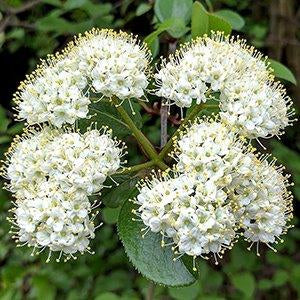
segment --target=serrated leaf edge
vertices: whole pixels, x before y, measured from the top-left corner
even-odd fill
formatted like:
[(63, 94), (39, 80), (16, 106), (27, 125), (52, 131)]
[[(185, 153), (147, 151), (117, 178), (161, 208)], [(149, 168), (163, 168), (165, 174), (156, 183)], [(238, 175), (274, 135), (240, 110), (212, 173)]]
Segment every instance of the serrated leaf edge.
[[(129, 261), (136, 271), (143, 276), (143, 277), (152, 282), (159, 285), (159, 286), (168, 287), (186, 287), (191, 285), (196, 282), (197, 279), (195, 278), (194, 274), (191, 273), (185, 265), (181, 259), (180, 260), (189, 273), (191, 274), (194, 279), (195, 280), (188, 284), (178, 285), (167, 285), (161, 282), (157, 281), (155, 281), (146, 275), (145, 276), (133, 262), (130, 255), (128, 253), (126, 249), (125, 245), (123, 241), (122, 235), (119, 228), (119, 221), (120, 213), (119, 214), (117, 225), (117, 233), (121, 242), (127, 257)], [(124, 206), (128, 200), (124, 202), (120, 210), (120, 211), (121, 212)]]

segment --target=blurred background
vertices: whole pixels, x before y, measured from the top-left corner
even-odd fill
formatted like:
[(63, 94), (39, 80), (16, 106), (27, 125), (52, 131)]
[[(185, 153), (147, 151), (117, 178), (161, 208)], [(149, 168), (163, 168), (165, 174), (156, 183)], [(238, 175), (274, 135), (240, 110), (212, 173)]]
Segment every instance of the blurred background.
[[(29, 249), (16, 247), (9, 234), (9, 225), (6, 219), (11, 199), (10, 195), (0, 189), (0, 299), (95, 299), (99, 300), (136, 299), (199, 299), (208, 300), (231, 299), (300, 299), (300, 253), (299, 249), (300, 229), (296, 226), (290, 230), (283, 244), (277, 246), (278, 253), (273, 252), (265, 247), (261, 247), (261, 256), (257, 257), (254, 252), (246, 251), (243, 243), (237, 244), (230, 253), (226, 255), (218, 266), (205, 262), (201, 263), (199, 282), (184, 288), (171, 288), (156, 286), (140, 276), (130, 264), (118, 239), (115, 225), (119, 209), (103, 208), (100, 215), (105, 225), (101, 227), (92, 243), (92, 249), (97, 253), (92, 256), (87, 254), (72, 262), (64, 263), (51, 262), (46, 265), (44, 257), (31, 257)], [(0, 0), (0, 157), (6, 151), (14, 135), (21, 132), (23, 124), (13, 122), (12, 95), (25, 74), (31, 71), (41, 58), (60, 49), (77, 33), (96, 27), (120, 29), (134, 33), (144, 38), (156, 30), (155, 38), (151, 42), (151, 47), (155, 60), (175, 48), (177, 44), (190, 38), (189, 26), (191, 15), (185, 15), (183, 27), (164, 31), (159, 29), (163, 21), (158, 9), (154, 9), (155, 1), (138, 0), (110, 1), (88, 0)], [(201, 2), (208, 11), (218, 15), (232, 26), (234, 33), (244, 37), (261, 51), (289, 68), (281, 70), (289, 95), (294, 99), (294, 106), (298, 115), (300, 100), (299, 88), (300, 80), (300, 8), (298, 0), (264, 0), (260, 1), (240, 0), (207, 0)], [(298, 223), (300, 192), (300, 129), (297, 123), (292, 127), (288, 128), (281, 140), (275, 139), (263, 141), (268, 150), (272, 152), (291, 174), (295, 184), (293, 188), (295, 215), (294, 224)], [(159, 145), (160, 135), (159, 122), (159, 110), (157, 104), (151, 103), (141, 109), (143, 130), (153, 143)], [(173, 1), (177, 6), (176, 17), (180, 17), (180, 11), (184, 11), (185, 0), (163, 0), (169, 5)], [(140, 161), (134, 142), (131, 141), (130, 159), (132, 163)], [(169, 130), (174, 130), (178, 124), (178, 119), (174, 115), (169, 121)], [(297, 78), (299, 85), (293, 84)]]

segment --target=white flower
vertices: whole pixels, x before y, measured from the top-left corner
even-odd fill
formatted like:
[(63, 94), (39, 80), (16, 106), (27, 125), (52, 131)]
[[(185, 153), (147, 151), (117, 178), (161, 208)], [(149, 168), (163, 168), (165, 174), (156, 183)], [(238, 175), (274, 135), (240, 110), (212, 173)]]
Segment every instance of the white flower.
[(9, 153), (9, 158), (5, 170), (6, 176), (10, 181), (9, 188), (11, 192), (15, 193), (17, 197), (35, 197), (40, 191), (36, 189), (36, 186), (49, 181), (54, 182), (63, 191), (68, 192), (69, 190), (76, 191), (83, 193), (89, 196), (100, 191), (106, 178), (114, 173), (120, 168), (122, 153), (125, 146), (117, 147), (121, 143), (111, 138), (111, 131), (102, 128), (102, 133), (97, 130), (91, 130), (83, 134), (76, 132), (65, 132), (61, 130), (55, 130), (45, 127), (39, 132), (34, 131), (27, 133), (20, 139), (16, 141)]
[(170, 56), (169, 61), (163, 60), (161, 68), (155, 77), (157, 87), (156, 95), (166, 98), (167, 102), (174, 103), (180, 107), (190, 107), (195, 99), (197, 104), (204, 102), (214, 93), (219, 94), (221, 111), (220, 116), (225, 121), (238, 129), (241, 134), (249, 138), (267, 137), (281, 134), (284, 128), (293, 122), (289, 118), (295, 113), (291, 109), (291, 100), (286, 96), (286, 92), (281, 84), (274, 82), (274, 78), (265, 57), (252, 47), (246, 45), (246, 41), (235, 38), (230, 38), (220, 33), (212, 33), (211, 37), (205, 36), (185, 45), (174, 55)]
[(91, 91), (97, 94), (98, 98), (115, 96), (121, 99), (139, 98), (143, 97), (149, 81), (149, 75), (150, 53), (145, 44), (139, 43), (137, 38), (123, 32), (117, 33), (111, 30), (104, 29), (102, 30), (94, 29), (78, 37), (61, 52), (49, 57), (39, 65), (33, 73), (27, 76), (26, 80), (22, 82), (14, 96), (18, 120), (26, 120), (29, 125), (46, 122), (60, 128), (65, 124), (74, 124), (76, 120), (88, 117)]
[(122, 100), (132, 98), (140, 98), (144, 96), (144, 92), (148, 84), (149, 80), (148, 76), (150, 59), (151, 55), (145, 44), (139, 43), (136, 37), (124, 32), (117, 33), (111, 30), (102, 30), (94, 29), (75, 40), (74, 58), (78, 61), (79, 71), (87, 77), (94, 91), (108, 97), (115, 96)]
[(259, 242), (266, 243), (272, 249), (271, 244), (276, 242), (281, 241), (281, 235), (286, 233), (289, 227), (288, 222), (292, 217), (292, 194), (286, 189), (289, 185), (288, 180), (289, 176), (282, 174), (282, 167), (274, 165), (275, 160), (269, 163), (266, 156), (258, 158), (253, 154), (247, 153), (240, 161), (230, 188), (232, 193), (230, 197), (236, 205), (236, 212), (237, 218), (241, 220), (241, 226), (244, 231), (244, 235), (247, 241), (251, 242), (251, 246), (256, 242), (259, 247)]
[[(194, 257), (199, 256), (206, 258), (207, 254), (212, 253), (217, 261), (217, 256), (220, 257), (226, 248), (230, 248), (236, 236), (236, 221), (226, 194), (217, 184), (211, 181), (202, 182), (196, 174), (181, 174), (175, 172), (173, 178), (166, 174), (142, 182), (139, 188), (140, 192), (134, 202), (139, 206), (135, 212), (140, 217), (147, 228), (154, 232), (161, 232), (163, 236), (162, 241), (162, 246), (165, 245), (164, 237), (172, 240), (173, 247), (179, 255), (186, 254), (190, 255)], [(221, 195), (222, 201), (218, 201), (218, 195)]]
[(199, 181), (206, 183), (209, 180), (216, 182), (221, 186), (225, 186), (229, 183), (231, 174), (243, 153), (249, 151), (242, 141), (238, 137), (236, 133), (223, 123), (218, 121), (216, 118), (206, 118), (196, 120), (193, 124), (181, 133), (180, 138), (176, 141), (174, 153), (172, 155), (175, 159), (177, 161), (176, 170), (183, 173), (197, 173)]
[(149, 179), (142, 181), (139, 187), (139, 193), (134, 202), (138, 207), (133, 212), (140, 217), (148, 230), (162, 234), (162, 246), (165, 245), (164, 237), (170, 240), (166, 245), (173, 245), (173, 249), (179, 258), (183, 253), (194, 257), (194, 261), (197, 256), (207, 258), (207, 254), (213, 253), (216, 262), (222, 255), (225, 249), (231, 249), (238, 233), (243, 234), (247, 241), (254, 243), (264, 242), (272, 249), (274, 249), (270, 244), (281, 240), (279, 236), (286, 232), (289, 227), (287, 223), (292, 218), (292, 196), (287, 190), (289, 176), (282, 175), (282, 167), (274, 167), (274, 161), (268, 163), (266, 156), (259, 159), (253, 154), (254, 148), (247, 144), (228, 126), (216, 118), (203, 118), (186, 128), (181, 133), (175, 144), (175, 149), (172, 155), (176, 162), (172, 176), (168, 173), (160, 174)]
[[(51, 181), (36, 188), (44, 192), (42, 197), (36, 196), (30, 199), (20, 198), (15, 201), (16, 208), (12, 209), (13, 215), (10, 219), (15, 226), (14, 233), (14, 238), (24, 245), (34, 246), (33, 255), (35, 251), (42, 252), (47, 246), (50, 250), (49, 259), (52, 251), (59, 251), (63, 254), (73, 254), (77, 252), (82, 252), (89, 251), (87, 242), (83, 248), (78, 242), (81, 241), (83, 236), (89, 241), (94, 235), (94, 227), (93, 222), (90, 217), (92, 207), (87, 197), (76, 200), (77, 197), (76, 192), (72, 193), (67, 193), (62, 191)], [(79, 215), (74, 209), (74, 201), (77, 201), (78, 207), (85, 207), (86, 213)], [(67, 207), (65, 203), (70, 203)], [(42, 188), (46, 188), (45, 192)]]
[[(293, 111), (289, 111), (291, 104), (291, 99), (285, 95), (286, 93), (282, 85), (270, 81), (259, 85), (249, 84), (250, 78), (240, 78), (230, 82), (221, 94), (221, 99), (220, 106), (221, 110), (220, 115), (223, 120), (229, 124), (236, 127), (239, 130), (240, 134), (249, 138), (268, 137), (281, 134), (283, 129), (291, 123), (290, 117), (293, 113)], [(235, 92), (231, 90), (234, 86), (240, 90), (237, 96)]]
[(75, 61), (68, 56), (62, 58), (58, 55), (57, 57), (48, 59), (42, 63), (32, 75), (28, 76), (26, 80), (20, 84), (18, 91), (16, 92), (14, 100), (17, 105), (17, 120), (26, 120), (29, 125), (33, 124), (47, 122), (61, 128), (63, 124), (73, 124), (78, 119), (87, 117), (90, 101), (85, 91), (88, 86), (87, 78), (81, 74)]
[(179, 255), (186, 253), (194, 257), (200, 256), (206, 258), (207, 254), (212, 253), (217, 264), (217, 257), (221, 257), (225, 249), (230, 249), (236, 237), (239, 221), (236, 217), (235, 208), (229, 197), (230, 192), (228, 188), (231, 183), (235, 170), (238, 166), (239, 159), (250, 150), (238, 136), (228, 126), (214, 118), (206, 118), (197, 120), (183, 131), (175, 144), (175, 149), (172, 155), (176, 161), (174, 176), (165, 175), (154, 177), (141, 183), (140, 192), (135, 201), (139, 206), (135, 213), (141, 217), (144, 224), (153, 232), (161, 232), (163, 236), (173, 240), (174, 247)]
[(47, 247), (50, 251), (49, 259), (53, 251), (60, 251), (59, 260), (63, 254), (68, 258), (73, 257), (75, 253), (89, 251), (89, 240), (94, 237), (94, 228), (93, 220), (96, 214), (91, 212), (93, 207), (90, 202), (88, 196), (99, 194), (107, 177), (115, 173), (121, 166), (121, 159), (125, 145), (119, 146), (120, 142), (112, 138), (111, 131), (106, 128), (99, 130), (90, 130), (83, 134), (77, 132), (58, 130), (54, 130), (49, 127), (45, 127), (38, 131), (30, 129), (22, 136), (16, 138), (7, 156), (8, 158), (2, 171), (5, 176), (10, 182), (6, 186), (14, 195), (16, 199), (11, 221), (14, 225), (14, 238), (20, 243), (34, 247), (33, 254), (39, 249), (38, 253), (42, 251)]

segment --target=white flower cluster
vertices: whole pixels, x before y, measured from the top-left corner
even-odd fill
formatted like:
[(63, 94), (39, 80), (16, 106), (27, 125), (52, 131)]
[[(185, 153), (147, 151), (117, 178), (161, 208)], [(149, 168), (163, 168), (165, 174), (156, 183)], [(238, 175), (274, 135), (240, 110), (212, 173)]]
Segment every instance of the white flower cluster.
[(205, 36), (183, 46), (174, 56), (170, 56), (169, 61), (163, 60), (161, 69), (155, 76), (157, 88), (156, 95), (163, 97), (169, 102), (174, 103), (180, 107), (191, 107), (193, 99), (198, 103), (204, 102), (214, 93), (219, 93), (221, 117), (224, 121), (238, 128), (242, 135), (251, 138), (266, 137), (281, 134), (282, 130), (291, 123), (289, 117), (293, 115), (291, 108), (291, 100), (286, 96), (286, 92), (281, 84), (274, 82), (274, 78), (264, 56), (252, 47), (246, 45), (245, 41), (224, 36), (220, 33), (215, 33), (210, 37)]
[(95, 227), (93, 221), (96, 214), (91, 214), (92, 206), (87, 196), (83, 193), (69, 192), (70, 193), (62, 192), (60, 188), (51, 182), (44, 182), (37, 187), (38, 189), (37, 195), (30, 198), (17, 198), (15, 203), (16, 208), (12, 209), (14, 216), (10, 219), (14, 226), (13, 233), (20, 245), (26, 245), (35, 247), (32, 254), (39, 254), (48, 247), (50, 250), (47, 262), (50, 260), (52, 251), (60, 251), (57, 261), (59, 261), (64, 253), (67, 260), (69, 257), (75, 258), (74, 254), (77, 252), (90, 252), (89, 243), (94, 236)]
[(99, 30), (95, 29), (78, 38), (75, 42), (76, 47), (74, 52), (77, 60), (79, 71), (87, 77), (93, 90), (107, 97), (115, 96), (122, 100), (132, 98), (140, 98), (144, 96), (144, 92), (147, 87), (148, 83), (149, 64), (151, 59), (151, 54), (145, 44), (139, 44), (136, 38), (123, 32), (117, 33), (110, 30)]
[[(237, 127), (241, 134), (251, 139), (262, 137), (263, 138), (280, 135), (285, 127), (292, 123), (294, 121), (288, 119), (294, 114), (294, 110), (290, 110), (292, 104), (290, 98), (286, 96), (286, 92), (282, 85), (277, 83), (269, 84), (271, 83), (259, 84), (254, 81), (249, 84), (250, 79), (240, 78), (229, 84), (227, 88), (221, 96), (220, 106), (221, 110), (220, 115), (223, 120), (232, 126)], [(236, 96), (236, 90), (238, 90), (239, 96)], [(230, 91), (231, 88), (235, 89), (234, 92)]]
[(139, 44), (136, 38), (123, 32), (117, 33), (111, 30), (100, 30), (94, 29), (77, 38), (66, 47), (62, 52), (55, 55), (42, 62), (32, 74), (28, 75), (26, 80), (21, 83), (14, 97), (18, 120), (26, 120), (29, 125), (46, 122), (60, 128), (64, 124), (74, 124), (77, 119), (88, 117), (90, 100), (89, 96), (91, 90), (98, 94), (98, 98), (115, 96), (122, 100), (132, 98), (140, 98), (144, 96), (144, 91), (148, 84), (148, 78), (150, 58), (150, 53), (146, 48), (145, 44)]
[(288, 176), (282, 175), (282, 168), (274, 166), (274, 161), (268, 164), (267, 157), (257, 158), (253, 153), (253, 148), (245, 144), (228, 126), (214, 118), (206, 118), (198, 121), (181, 133), (180, 139), (176, 142), (175, 149), (172, 155), (177, 162), (172, 175), (168, 173), (156, 176), (141, 182), (139, 189), (140, 193), (134, 201), (139, 207), (133, 212), (140, 217), (148, 229), (154, 232), (161, 232), (163, 238), (162, 245), (165, 245), (164, 238), (169, 238), (178, 257), (185, 254), (207, 258), (207, 254), (212, 253), (217, 264), (217, 259), (221, 257), (225, 249), (230, 249), (239, 235), (244, 235), (246, 240), (252, 243), (265, 243), (273, 249), (271, 244), (288, 230), (288, 222), (292, 216), (292, 195), (287, 191), (288, 181)]
[(240, 160), (230, 187), (231, 193), (230, 197), (237, 207), (236, 216), (240, 221), (240, 225), (244, 232), (244, 236), (251, 244), (250, 248), (256, 242), (259, 247), (259, 242), (266, 243), (269, 247), (275, 251), (270, 244), (283, 240), (279, 237), (285, 233), (290, 226), (287, 226), (288, 221), (292, 219), (292, 194), (286, 189), (289, 185), (288, 180), (289, 176), (282, 174), (283, 167), (275, 166), (275, 159), (269, 163), (267, 160), (268, 155), (258, 158), (253, 154), (248, 153)]
[(62, 58), (57, 57), (43, 63), (38, 68), (26, 81), (22, 82), (18, 90), (15, 95), (15, 100), (18, 112), (17, 116), (18, 120), (26, 120), (28, 124), (33, 124), (47, 122), (61, 128), (63, 124), (74, 124), (77, 119), (84, 118), (88, 116), (88, 106), (91, 102), (84, 91), (87, 87), (87, 79), (83, 76), (74, 62), (69, 58)]
[(194, 174), (177, 174), (174, 179), (166, 175), (155, 179), (143, 182), (140, 188), (140, 192), (135, 202), (139, 205), (138, 211), (135, 213), (140, 216), (145, 225), (153, 232), (161, 232), (163, 236), (162, 246), (165, 246), (164, 237), (171, 238), (173, 247), (180, 255), (187, 254), (194, 257), (199, 256), (206, 258), (206, 254), (213, 253), (217, 262), (216, 255), (220, 256), (224, 249), (230, 248), (236, 236), (235, 228), (236, 222), (234, 215), (228, 201), (228, 197), (221, 187), (212, 180), (204, 180)]
[(60, 258), (62, 254), (72, 258), (74, 253), (89, 251), (89, 240), (94, 237), (94, 229), (93, 220), (96, 214), (90, 212), (98, 205), (89, 203), (88, 196), (94, 195), (100, 192), (107, 177), (116, 172), (121, 164), (121, 159), (125, 146), (119, 147), (119, 142), (111, 138), (111, 132), (104, 128), (101, 133), (97, 130), (90, 130), (83, 134), (71, 131), (54, 130), (49, 127), (45, 127), (40, 131), (30, 130), (21, 137), (17, 138), (8, 153), (8, 158), (3, 173), (10, 182), (7, 187), (14, 195), (16, 199), (15, 206), (11, 220), (15, 237), (20, 243), (34, 246), (33, 254), (37, 248), (40, 252), (49, 247), (49, 259), (52, 251), (60, 251)]
[(177, 161), (176, 169), (180, 172), (184, 173), (197, 171), (201, 175), (204, 181), (208, 180), (212, 180), (215, 182), (224, 183), (221, 185), (225, 185), (232, 180), (228, 177), (236, 165), (243, 154), (243, 143), (233, 131), (229, 131), (228, 127), (212, 118), (213, 119), (208, 119), (200, 120), (188, 128), (187, 132), (181, 132), (181, 137), (175, 146), (175, 158)]

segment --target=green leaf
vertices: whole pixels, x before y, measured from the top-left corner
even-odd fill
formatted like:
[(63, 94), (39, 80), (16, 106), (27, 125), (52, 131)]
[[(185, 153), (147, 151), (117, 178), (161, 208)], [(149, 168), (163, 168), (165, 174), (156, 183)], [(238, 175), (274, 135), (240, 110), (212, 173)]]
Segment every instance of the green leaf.
[(154, 48), (154, 44), (155, 40), (157, 40), (159, 35), (164, 31), (170, 27), (162, 28), (164, 27), (159, 27), (159, 28), (147, 36), (145, 37), (144, 41), (148, 46), (150, 49)]
[(22, 277), (26, 275), (26, 270), (19, 265), (15, 264), (10, 264), (1, 270), (1, 281), (3, 282), (4, 286), (8, 287), (12, 286), (16, 286), (17, 281), (21, 279)]
[(23, 131), (24, 125), (23, 123), (18, 123), (12, 126), (7, 129), (7, 134), (12, 135), (20, 134)]
[(6, 111), (1, 105), (0, 108), (0, 132), (5, 132), (7, 129), (8, 124), (9, 126), (10, 121), (7, 117), (6, 115)]
[(226, 20), (219, 16), (214, 14), (209, 14), (209, 31), (219, 31), (224, 32), (225, 35), (229, 35), (231, 33), (232, 29), (232, 28), (229, 22), (226, 21)]
[(94, 299), (96, 300), (117, 300), (122, 299), (119, 296), (113, 293), (109, 292), (104, 292), (106, 293), (103, 293), (99, 295)]
[(33, 290), (35, 294), (35, 299), (40, 300), (50, 300), (55, 299), (56, 291), (56, 287), (52, 284), (51, 283), (47, 277), (39, 275), (35, 275), (32, 280)]
[(253, 252), (247, 251), (244, 250), (246, 245), (240, 243), (236, 245), (235, 245), (229, 254), (231, 263), (226, 265), (223, 270), (228, 273), (236, 273), (240, 271), (245, 269), (250, 271), (254, 271), (256, 266), (257, 266), (257, 257)]
[(258, 283), (258, 288), (262, 290), (268, 290), (272, 288), (273, 286), (273, 284), (271, 280), (267, 279), (261, 279)]
[(12, 138), (9, 136), (0, 136), (0, 144), (2, 144), (9, 143), (10, 142)]
[(92, 27), (93, 23), (92, 20), (90, 20), (79, 22), (71, 22), (60, 16), (65, 12), (61, 9), (56, 9), (51, 11), (48, 15), (37, 20), (35, 24), (38, 31), (45, 32), (54, 32), (58, 34), (64, 34), (68, 33), (70, 34), (79, 33), (84, 31)]
[(244, 27), (245, 23), (245, 20), (237, 13), (231, 10), (225, 9), (224, 10), (220, 10), (215, 12), (215, 14), (221, 17), (231, 24), (232, 28), (235, 30), (240, 30)]
[[(132, 283), (132, 277), (129, 275), (127, 269), (126, 271), (124, 270), (113, 268), (113, 270), (108, 269), (110, 270), (110, 271), (108, 276), (102, 275), (100, 280), (96, 280), (98, 281), (94, 287), (93, 292), (98, 295), (108, 291), (112, 292), (113, 291), (122, 291)], [(115, 259), (117, 259), (112, 257), (113, 253), (111, 253), (112, 255), (106, 260), (106, 264), (109, 264), (110, 261)], [(122, 253), (122, 249), (120, 249), (121, 251), (118, 250), (119, 255), (123, 255), (121, 256), (124, 257), (124, 253)], [(124, 262), (123, 258), (120, 262), (120, 263), (124, 263)], [(109, 267), (118, 267), (115, 265), (113, 265)], [(98, 271), (96, 274), (100, 273)], [(121, 299), (123, 300), (123, 296)], [(102, 247), (104, 247), (103, 244)], [(96, 291), (99, 290), (98, 292)]]
[(200, 291), (200, 286), (198, 282), (195, 282), (195, 283), (187, 287), (175, 288), (169, 288), (169, 295), (175, 300), (183, 300), (188, 299), (190, 300), (197, 299), (197, 297)]
[(61, 9), (53, 9), (48, 14), (43, 17), (38, 19), (35, 24), (38, 31), (52, 31), (62, 30), (69, 26), (69, 22), (64, 19), (59, 17), (65, 12)]
[(117, 111), (113, 105), (109, 103), (105, 102), (95, 103), (90, 105), (90, 114), (93, 116), (89, 119), (79, 120), (79, 128), (82, 128), (86, 129), (92, 122), (97, 122), (98, 127), (103, 126), (109, 126), (113, 131), (114, 135), (118, 135), (119, 137), (123, 137), (130, 134), (130, 131), (126, 124), (120, 118)]
[(293, 173), (299, 173), (300, 175), (300, 154), (296, 151), (293, 150), (289, 148), (283, 144), (277, 141), (272, 141), (271, 145), (272, 147), (272, 151), (273, 155), (277, 157), (279, 161), (280, 162), (288, 167), (289, 170), (293, 171)]
[(193, 5), (191, 23), (191, 30), (192, 38), (196, 38), (198, 36), (203, 36), (203, 35), (208, 33), (209, 23), (209, 18), (208, 14), (206, 10), (200, 2), (196, 1)]
[(175, 19), (174, 20), (173, 26), (168, 30), (168, 32), (171, 36), (175, 38), (179, 38), (186, 34), (189, 30), (189, 28), (185, 26), (185, 25), (182, 19), (177, 19), (179, 18)]
[(211, 294), (209, 295), (204, 295), (199, 298), (199, 300), (227, 300), (223, 297), (218, 295)]
[(292, 269), (291, 267), (291, 274), (290, 272), (291, 278), (290, 280), (292, 285), (298, 292), (299, 295), (300, 293), (300, 288), (299, 284), (300, 280), (300, 265), (299, 263), (295, 264), (294, 262)]
[(122, 2), (121, 0), (121, 3), (120, 12), (123, 17), (126, 13), (128, 9), (128, 8), (130, 5), (134, 0), (123, 0)]
[(155, 14), (159, 21), (162, 22), (170, 18), (179, 18), (183, 20), (185, 24), (189, 23), (191, 17), (192, 11), (193, 0), (156, 0), (155, 3), (154, 8)]
[(179, 37), (185, 34), (188, 30), (188, 29), (184, 24), (182, 20), (177, 18), (172, 18), (166, 20), (158, 25), (158, 28), (153, 32), (147, 36), (144, 40), (150, 49), (154, 46), (155, 41), (162, 32), (167, 31), (174, 37)]
[(242, 272), (244, 273), (240, 273), (234, 274), (231, 278), (232, 284), (233, 284), (235, 288), (243, 293), (245, 297), (249, 298), (253, 295), (255, 288), (255, 279), (253, 275), (251, 273), (247, 272)]
[(81, 8), (83, 10), (90, 16), (94, 18), (97, 18), (97, 20), (102, 20), (99, 17), (107, 16), (111, 11), (112, 9), (112, 5), (109, 3), (99, 4), (101, 3), (95, 4), (91, 2), (89, 1), (85, 3)]
[(272, 279), (273, 285), (279, 287), (277, 286), (281, 286), (287, 283), (289, 278), (289, 275), (287, 271), (283, 270), (277, 270)]
[(70, 10), (74, 9), (79, 8), (84, 5), (87, 1), (85, 0), (67, 0), (64, 4), (64, 9), (69, 10)]
[(124, 203), (127, 199), (129, 199), (132, 194), (136, 189), (136, 185), (139, 179), (137, 177), (133, 177), (126, 180), (117, 186), (112, 189), (101, 198), (103, 202), (107, 207), (114, 208), (118, 207)]
[(173, 262), (174, 254), (170, 247), (161, 248), (161, 235), (149, 232), (142, 239), (141, 230), (144, 226), (143, 223), (132, 220), (133, 216), (132, 211), (134, 205), (131, 201), (126, 201), (123, 206), (119, 215), (118, 226), (119, 235), (125, 248), (125, 250), (131, 262), (140, 273), (147, 278), (157, 283), (169, 286), (184, 286), (191, 285), (195, 280), (194, 276), (189, 272), (182, 261), (180, 259)]
[(159, 40), (159, 38), (158, 37), (154, 37), (156, 38), (152, 40), (151, 44), (148, 44), (148, 46), (152, 54), (153, 59), (154, 58), (158, 55), (160, 47)]
[(134, 113), (133, 115), (133, 113), (129, 103), (129, 99), (128, 101), (125, 101), (122, 105), (123, 107), (134, 121), (136, 126), (140, 129), (142, 128), (143, 124), (143, 120), (140, 112), (141, 108), (141, 106), (137, 103), (131, 100), (131, 105), (133, 109)]
[(295, 85), (297, 85), (297, 81), (294, 75), (290, 69), (279, 62), (272, 59), (268, 59), (269, 63), (270, 61), (270, 66), (274, 71), (274, 75), (279, 78), (286, 80), (294, 84)]
[(3, 45), (6, 39), (5, 34), (4, 32), (0, 32), (0, 47)]
[(117, 223), (118, 218), (120, 210), (119, 208), (112, 208), (106, 207), (102, 209), (102, 214), (103, 220), (105, 224), (113, 224)]
[[(120, 117), (118, 112), (114, 106), (110, 102), (104, 101), (99, 101), (99, 102), (91, 104), (89, 108), (91, 117), (90, 119), (83, 119), (79, 120), (79, 128), (84, 131), (93, 121), (93, 123), (97, 122), (98, 128), (101, 126), (107, 126), (113, 130), (113, 134), (118, 137), (121, 138), (131, 134), (131, 132), (126, 123), (124, 123)], [(142, 118), (139, 111), (139, 107), (137, 103), (132, 103), (135, 113), (135, 115), (132, 114), (128, 101), (122, 103), (124, 108), (134, 121), (136, 126), (141, 129), (142, 125)]]
[(296, 196), (296, 200), (300, 200), (300, 194), (298, 190), (300, 190), (300, 154), (297, 152), (287, 147), (281, 143), (277, 141), (272, 141), (271, 145), (272, 147), (272, 152), (275, 157), (277, 157), (278, 161), (287, 167), (288, 173), (289, 171), (292, 175), (294, 184), (295, 184), (292, 188)]
[(22, 28), (15, 28), (8, 32), (7, 36), (6, 34), (6, 39), (23, 39), (25, 35), (25, 30)]
[(22, 299), (21, 292), (17, 287), (13, 287), (11, 288), (2, 288), (0, 291), (0, 299), (3, 300), (20, 300)]
[(137, 7), (136, 12), (136, 16), (140, 16), (144, 14), (150, 10), (151, 9), (151, 5), (147, 3), (142, 3)]
[[(203, 275), (202, 280), (202, 281), (204, 285), (207, 289), (212, 291), (214, 290), (218, 290), (222, 285), (224, 281), (224, 276), (222, 272), (216, 271), (211, 268), (208, 268), (207, 272), (207, 276), (205, 278)], [(207, 283), (206, 278), (210, 278), (210, 279)], [(199, 267), (199, 271), (201, 275), (201, 270)]]

